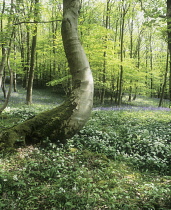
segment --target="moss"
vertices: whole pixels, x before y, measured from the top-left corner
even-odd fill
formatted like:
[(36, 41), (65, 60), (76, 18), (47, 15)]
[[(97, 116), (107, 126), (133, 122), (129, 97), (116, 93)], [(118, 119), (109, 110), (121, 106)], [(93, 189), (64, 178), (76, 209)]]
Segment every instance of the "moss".
[(0, 138), (1, 139), (0, 148), (2, 150), (8, 150), (8, 151), (13, 149), (14, 144), (19, 137), (15, 131), (13, 129), (12, 127), (12, 129), (8, 129), (8, 130), (3, 132)]
[(58, 107), (55, 108), (41, 113), (36, 116), (35, 117), (24, 122), (13, 127), (3, 131), (0, 137), (0, 149), (5, 148), (13, 147), (16, 142), (18, 141), (22, 142), (26, 144), (32, 144), (41, 142), (44, 138), (49, 137), (53, 142), (59, 140), (64, 143), (66, 142), (66, 138), (65, 133), (64, 131), (65, 127), (64, 121), (68, 119), (71, 116), (76, 105), (71, 98)]

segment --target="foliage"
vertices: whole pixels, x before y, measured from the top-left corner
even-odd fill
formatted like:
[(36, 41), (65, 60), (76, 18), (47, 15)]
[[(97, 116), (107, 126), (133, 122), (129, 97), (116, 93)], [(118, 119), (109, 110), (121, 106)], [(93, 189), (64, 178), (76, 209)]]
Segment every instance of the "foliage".
[[(134, 1), (130, 0), (122, 1), (109, 1), (109, 10), (107, 13), (106, 2), (101, 0), (97, 1), (92, 0), (90, 1), (82, 1), (82, 5), (79, 16), (79, 29), (80, 39), (88, 57), (93, 73), (96, 88), (100, 90), (100, 94), (102, 94), (101, 90), (106, 89), (106, 98), (109, 92), (113, 94), (113, 98), (117, 99), (118, 85), (121, 65), (123, 68), (123, 92), (127, 93), (131, 92), (132, 94), (139, 93), (143, 95), (151, 95), (160, 97), (161, 87), (163, 81), (166, 65), (167, 43), (167, 35), (166, 18), (158, 18), (160, 15), (165, 16), (166, 10), (166, 2), (162, 0), (154, 1)], [(35, 61), (35, 78), (37, 86), (54, 85), (58, 88), (59, 83), (66, 93), (70, 92), (71, 83), (68, 77), (69, 73), (62, 42), (61, 32), (62, 6), (62, 1), (49, 0), (40, 2), (39, 7), (39, 18), (37, 40), (37, 51)], [(5, 13), (0, 16), (3, 27), (1, 31), (1, 44), (9, 45), (9, 40), (11, 36), (11, 29), (8, 24), (13, 21), (15, 22), (15, 35), (12, 41), (10, 60), (11, 67), (17, 74), (20, 79), (25, 80), (26, 74), (29, 68), (29, 57), (31, 46), (31, 42), (35, 25), (32, 23), (34, 19), (34, 4), (32, 0), (24, 1), (14, 2), (14, 12), (10, 13), (10, 3), (5, 3)], [(123, 43), (124, 60), (121, 63), (121, 29), (123, 14), (125, 9), (122, 9), (123, 3), (128, 10), (125, 16), (124, 38)], [(169, 75), (167, 76), (166, 89), (164, 98), (168, 98)], [(0, 10), (2, 11), (3, 4), (0, 4)], [(109, 21), (107, 28), (106, 23), (107, 17)]]
[[(148, 107), (108, 107), (97, 108), (93, 112), (90, 120), (84, 128), (72, 139), (64, 146), (51, 143), (48, 139), (45, 139), (41, 145), (29, 146), (22, 148), (18, 148), (14, 154), (1, 154), (0, 159), (0, 209), (6, 210), (13, 209), (55, 209), (59, 210), (70, 209), (90, 209), (94, 210), (101, 209), (131, 210), (158, 209), (168, 210), (171, 209), (171, 189), (170, 162), (170, 144), (171, 140), (170, 129), (171, 115), (168, 109), (160, 109), (149, 107), (154, 103), (151, 99), (144, 102)], [(10, 126), (54, 105), (48, 104), (46, 99), (54, 101), (54, 95), (48, 91), (35, 90), (35, 105), (27, 107), (13, 96), (11, 104), (0, 117), (0, 126), (5, 127)], [(138, 98), (137, 103), (142, 103), (142, 98)]]
[(170, 167), (171, 161), (171, 128), (170, 130), (171, 114), (167, 111), (163, 112), (157, 111), (142, 110), (136, 111), (132, 110), (128, 111), (121, 110), (123, 111), (94, 111), (92, 118), (84, 129), (71, 140), (74, 147), (78, 147), (80, 149), (84, 149), (86, 148), (92, 151), (103, 153), (109, 157), (116, 160), (123, 159), (127, 160), (135, 167), (144, 171), (157, 171), (163, 174), (171, 175), (171, 171)]
[(65, 148), (56, 146), (47, 140), (44, 142), (44, 146), (38, 147), (29, 146), (25, 148), (19, 148), (16, 153), (1, 159), (0, 184), (0, 192), (1, 196), (0, 203), (0, 207), (5, 210), (8, 209), (78, 209), (134, 209), (171, 209), (170, 196), (170, 185), (171, 181), (170, 177), (164, 176), (162, 177), (138, 172), (123, 162), (109, 160), (105, 155), (84, 150), (82, 151), (72, 147)]

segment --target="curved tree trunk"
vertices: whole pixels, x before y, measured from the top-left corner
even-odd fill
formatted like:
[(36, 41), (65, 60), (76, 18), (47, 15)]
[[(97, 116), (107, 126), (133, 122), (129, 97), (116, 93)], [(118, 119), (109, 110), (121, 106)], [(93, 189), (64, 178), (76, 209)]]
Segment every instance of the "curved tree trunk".
[(65, 143), (67, 139), (71, 137), (82, 128), (88, 119), (90, 115), (93, 103), (93, 79), (88, 60), (82, 47), (79, 40), (77, 30), (77, 22), (80, 6), (80, 0), (63, 0), (63, 10), (64, 10), (62, 26), (62, 34), (64, 47), (66, 55), (69, 65), (72, 76), (73, 85), (73, 89), (70, 97), (60, 106), (48, 111), (41, 113), (35, 117), (20, 124), (9, 129), (3, 131), (0, 135), (0, 145), (1, 149), (6, 148), (13, 147), (18, 141), (22, 141), (28, 144), (41, 142), (44, 138), (49, 137), (50, 140), (54, 142), (61, 141), (59, 142)]

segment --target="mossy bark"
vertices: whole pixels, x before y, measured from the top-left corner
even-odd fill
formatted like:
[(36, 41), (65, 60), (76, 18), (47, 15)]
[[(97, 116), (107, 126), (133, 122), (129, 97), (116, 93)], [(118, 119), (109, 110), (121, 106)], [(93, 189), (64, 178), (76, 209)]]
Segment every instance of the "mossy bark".
[(50, 110), (43, 112), (39, 114), (33, 118), (26, 121), (4, 131), (0, 134), (0, 149), (4, 149), (11, 148), (16, 144), (19, 142), (23, 144), (34, 144), (39, 143), (47, 137), (53, 142), (57, 142), (60, 141), (61, 143), (65, 143), (67, 138), (69, 138), (75, 134), (76, 130), (75, 130), (70, 127), (68, 127), (68, 121), (71, 117), (76, 107), (76, 104), (73, 99), (70, 98), (61, 105), (60, 106)]

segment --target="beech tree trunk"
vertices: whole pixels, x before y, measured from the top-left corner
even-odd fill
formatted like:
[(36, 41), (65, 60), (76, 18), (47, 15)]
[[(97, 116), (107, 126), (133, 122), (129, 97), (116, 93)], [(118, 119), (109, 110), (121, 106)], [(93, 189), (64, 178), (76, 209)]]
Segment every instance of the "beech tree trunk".
[[(5, 66), (6, 56), (5, 44), (1, 44), (2, 51), (1, 58), (2, 56), (0, 63), (0, 89), (2, 85), (3, 74)], [(2, 35), (1, 36), (3, 35), (3, 26), (4, 28), (3, 23), (3, 17), (5, 10), (5, 0), (3, 0), (3, 7), (1, 13), (0, 27), (0, 31)], [(4, 40), (4, 37), (3, 38)]]
[(171, 1), (169, 0), (167, 0), (167, 30), (168, 42), (169, 58), (169, 75), (170, 73), (169, 80), (169, 99), (171, 104)]
[(123, 87), (123, 77), (124, 71), (123, 67), (124, 55), (123, 47), (124, 41), (124, 31), (125, 21), (125, 17), (128, 11), (130, 4), (128, 4), (128, 5), (124, 3), (124, 0), (122, 0), (121, 16), (120, 31), (120, 59), (121, 64), (120, 67), (119, 84), (118, 101), (118, 106), (121, 106), (122, 101)]
[(34, 34), (32, 38), (31, 56), (30, 63), (30, 67), (28, 80), (26, 98), (26, 103), (27, 105), (31, 105), (32, 103), (32, 94), (33, 88), (34, 72), (35, 60), (36, 52), (37, 36), (37, 26), (39, 9), (38, 8), (39, 0), (35, 0), (35, 2), (34, 7), (35, 5), (34, 14), (34, 21), (35, 25)]
[(77, 30), (77, 22), (79, 13), (80, 5), (80, 0), (63, 0), (63, 10), (62, 33), (63, 43), (65, 51), (72, 77), (73, 85), (73, 89), (71, 94), (69, 98), (60, 106), (48, 111), (41, 113), (33, 118), (26, 121), (11, 128), (4, 130), (0, 135), (0, 149), (10, 148), (14, 146), (19, 140), (26, 144), (31, 144), (41, 142), (44, 138), (49, 137), (50, 140), (54, 142), (58, 142), (58, 140), (63, 143), (65, 143), (67, 139), (72, 137), (76, 133), (84, 126), (90, 115), (93, 103), (93, 79), (88, 60), (82, 47), (79, 40)]
[(164, 96), (164, 94), (166, 86), (167, 80), (168, 70), (169, 56), (169, 50), (167, 50), (166, 64), (166, 68), (164, 76), (164, 79), (161, 90), (161, 94), (159, 103), (158, 107), (161, 107), (162, 105), (163, 100)]
[[(105, 37), (105, 44), (104, 48), (105, 48), (103, 55), (103, 60), (104, 58), (103, 65), (102, 80), (103, 86), (101, 92), (101, 104), (104, 104), (106, 89), (105, 91), (106, 87), (105, 89), (106, 77), (106, 72), (107, 58), (107, 54), (106, 49), (107, 51), (107, 45), (106, 43), (108, 39), (107, 34)], [(106, 29), (110, 28), (110, 0), (107, 0), (107, 4), (106, 6), (107, 8), (106, 7), (105, 27)]]
[(4, 47), (2, 47), (2, 57), (0, 65), (0, 88), (2, 85), (3, 76), (5, 65), (6, 57), (6, 53)]
[[(7, 62), (7, 63), (10, 75), (10, 84), (7, 96), (6, 96), (4, 104), (0, 107), (0, 112), (1, 114), (6, 107), (7, 107), (10, 97), (12, 89), (13, 81), (13, 72), (10, 66), (9, 56), (8, 55)], [(9, 54), (10, 56), (10, 51)]]

